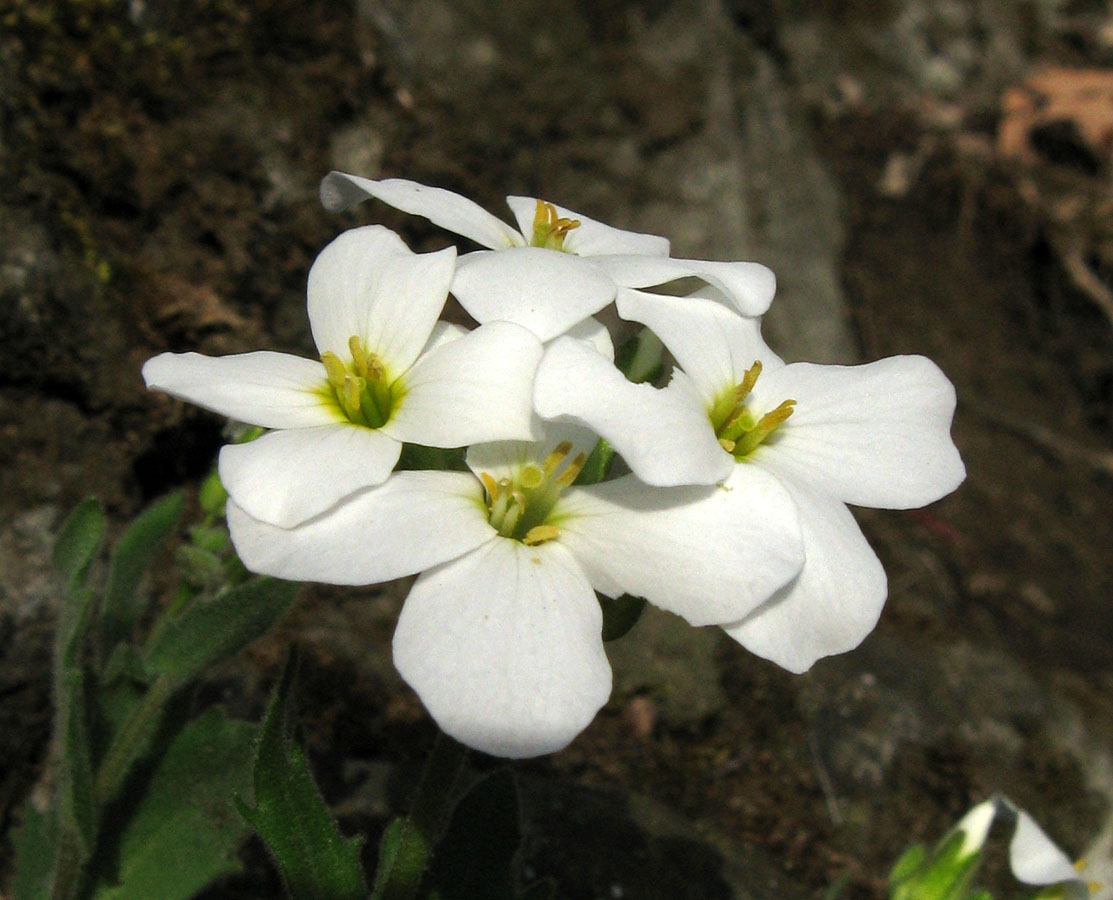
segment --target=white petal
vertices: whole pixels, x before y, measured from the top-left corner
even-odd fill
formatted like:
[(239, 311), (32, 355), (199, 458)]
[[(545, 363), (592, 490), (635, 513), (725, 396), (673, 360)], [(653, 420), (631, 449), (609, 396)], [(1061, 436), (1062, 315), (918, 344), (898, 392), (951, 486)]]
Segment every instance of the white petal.
[(445, 302), (455, 268), (455, 248), (424, 254), (413, 254), (394, 233), (380, 226), (368, 226), (344, 232), (323, 250), (311, 268), (308, 281), (308, 313), (315, 341), (320, 352), (331, 352), (350, 363), (349, 338), (358, 335), (367, 350), (379, 356), (394, 377), (412, 365), (429, 338)]
[(373, 180), (349, 174), (333, 171), (322, 180), (320, 191), (322, 203), (330, 211), (344, 210), (370, 197), (376, 198), (399, 210), (424, 217), (439, 226), (491, 249), (499, 249), (522, 245), (524, 239), (509, 226), (470, 200), (453, 192), (401, 179)]
[(449, 343), (462, 337), (469, 333), (470, 329), (455, 323), (438, 320), (435, 324), (432, 332), (422, 352), (424, 354), (444, 344)]
[(601, 639), (601, 613), (593, 591), (573, 559), (558, 543), (531, 547), (501, 537), (456, 560), (422, 575), (411, 590), (400, 615), (393, 642), (394, 662), (402, 677), (413, 687), (443, 731), (468, 746), (498, 756), (516, 758), (537, 756), (562, 749), (589, 724), (610, 693), (611, 675)]
[(796, 509), (786, 490), (773, 477), (753, 466), (737, 465), (725, 484), (710, 488), (649, 488), (630, 476), (584, 488), (572, 488), (559, 501), (550, 519), (560, 530), (559, 541), (569, 548), (598, 590), (610, 596), (627, 593), (643, 597), (655, 605), (681, 616), (694, 625), (723, 624), (746, 615), (797, 574), (805, 561)]
[(740, 313), (747, 316), (761, 316), (768, 310), (776, 290), (776, 277), (766, 266), (751, 262), (728, 262), (630, 256), (603, 256), (596, 261), (620, 286), (635, 288), (655, 286), (686, 277), (697, 277), (723, 292)]
[(548, 456), (561, 443), (566, 442), (571, 446), (566, 458), (571, 461), (579, 454), (589, 455), (598, 442), (598, 437), (592, 432), (579, 426), (557, 422), (543, 422), (535, 420), (536, 438), (532, 441), (502, 441), (472, 445), (466, 453), (467, 466), (477, 475), (488, 474), (497, 482), (506, 479), (512, 480), (525, 465), (530, 464), (540, 467)]
[(222, 357), (210, 357), (191, 352), (182, 354), (164, 353), (147, 361), (141, 370), (148, 388), (161, 391), (233, 419), (266, 428), (296, 428), (338, 423), (346, 420), (335, 403), (328, 399), (328, 387), (324, 368), (320, 362), (271, 351), (256, 352)]
[(383, 485), (353, 494), (320, 516), (289, 530), (254, 520), (231, 500), (227, 506), (228, 524), (236, 551), (249, 570), (286, 579), (349, 585), (371, 584), (409, 575), (454, 558), (488, 541), (495, 533), (484, 513), (482, 487), (474, 477), (465, 473), (430, 471), (406, 471), (393, 474)]
[[(668, 257), (670, 248), (668, 238), (618, 229), (552, 203), (558, 215), (562, 218), (579, 221), (580, 225), (568, 232), (563, 245), (566, 251), (581, 256), (594, 256), (608, 254), (625, 254)], [(509, 196), (507, 201), (527, 242), (533, 241), (537, 199), (528, 197)]]
[(615, 350), (613, 341), (607, 328), (597, 319), (590, 317), (568, 329), (564, 334), (568, 337), (587, 342), (601, 355), (613, 363), (615, 357)]
[(501, 320), (514, 322), (528, 328), (543, 341), (550, 340), (605, 307), (614, 298), (615, 284), (590, 260), (543, 248), (521, 247), (499, 252), (482, 251), (463, 255), (458, 262), (452, 292), (470, 315), (481, 323)]
[(437, 447), (457, 447), (486, 441), (524, 439), (532, 437), (532, 395), (533, 379), (542, 351), (541, 343), (529, 330), (508, 322), (495, 322), (477, 328), (457, 340), (445, 344), (423, 356), (403, 377), (404, 394), (401, 404), (383, 430), (399, 440)]
[(1032, 885), (1046, 885), (1071, 882), (1081, 898), (1087, 896), (1086, 888), (1070, 860), (1025, 811), (1016, 808), (1017, 826), (1009, 848), (1010, 867), (1019, 881)]
[(574, 422), (588, 427), (608, 440), (640, 479), (652, 485), (713, 484), (728, 476), (734, 461), (718, 443), (703, 404), (680, 373), (669, 388), (661, 391), (647, 384), (632, 384), (607, 360), (583, 342), (566, 337), (553, 341), (546, 349), (537, 373), (533, 404), (541, 417)]
[(796, 673), (807, 671), (819, 658), (853, 649), (867, 636), (876, 624), (888, 592), (884, 570), (847, 507), (835, 498), (785, 482), (799, 511), (806, 560), (799, 576), (741, 622), (725, 627), (728, 634), (750, 651)]
[(756, 453), (755, 459), (778, 473), (838, 497), (848, 504), (897, 509), (918, 507), (934, 501), (954, 490), (965, 478), (965, 469), (949, 433), (956, 402), (953, 386), (934, 363), (920, 356), (895, 356), (862, 366), (847, 367), (796, 363), (760, 377), (753, 392), (754, 412), (772, 409), (788, 398), (798, 401), (793, 414)]
[(784, 365), (760, 337), (760, 319), (741, 316), (727, 307), (708, 299), (668, 296), (620, 288), (616, 297), (616, 306), (620, 316), (644, 324), (661, 339), (684, 371), (695, 384), (708, 407), (714, 404), (724, 392), (740, 384), (747, 370), (758, 360), (762, 363), (764, 373)]
[(248, 443), (227, 445), (220, 451), (219, 476), (233, 500), (251, 516), (264, 522), (286, 528), (295, 526), (325, 511), (344, 497), (360, 489), (381, 484), (388, 477), (399, 457), (402, 444), (377, 431), (348, 423), (321, 427), (274, 431)]

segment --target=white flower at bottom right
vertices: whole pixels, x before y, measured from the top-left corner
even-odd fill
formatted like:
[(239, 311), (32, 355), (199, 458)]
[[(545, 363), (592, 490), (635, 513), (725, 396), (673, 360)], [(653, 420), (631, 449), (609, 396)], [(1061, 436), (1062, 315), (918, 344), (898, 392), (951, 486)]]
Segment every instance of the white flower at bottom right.
[(616, 302), (620, 315), (648, 326), (662, 340), (680, 366), (672, 379), (690, 381), (692, 402), (702, 404), (708, 426), (737, 465), (760, 467), (778, 478), (798, 507), (807, 562), (798, 576), (740, 622), (724, 626), (729, 635), (751, 651), (797, 673), (805, 671), (820, 658), (856, 647), (874, 628), (887, 595), (887, 576), (846, 505), (899, 509), (920, 507), (951, 493), (965, 478), (965, 468), (949, 433), (957, 399), (952, 384), (935, 364), (922, 356), (898, 356), (855, 367), (782, 362), (760, 338), (760, 320), (741, 316), (710, 292), (679, 298), (621, 288)]

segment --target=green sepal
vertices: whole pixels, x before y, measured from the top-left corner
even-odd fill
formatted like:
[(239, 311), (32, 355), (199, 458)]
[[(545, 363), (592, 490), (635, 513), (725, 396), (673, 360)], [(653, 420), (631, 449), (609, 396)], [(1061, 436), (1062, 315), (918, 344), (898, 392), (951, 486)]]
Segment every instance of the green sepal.
[(66, 589), (71, 591), (84, 580), (91, 562), (104, 536), (106, 524), (105, 517), (99, 501), (93, 498), (86, 498), (70, 515), (61, 528), (53, 548), (52, 559)]
[(606, 643), (621, 638), (632, 629), (640, 617), (646, 604), (645, 599), (627, 594), (621, 595), (617, 598), (610, 598), (600, 594), (596, 594), (603, 613), (602, 638)]
[(889, 883), (895, 884), (907, 879), (920, 867), (926, 855), (925, 846), (917, 844), (907, 848), (894, 866), (889, 876)]
[(174, 493), (151, 505), (133, 522), (114, 547), (111, 559), (109, 574), (99, 625), (101, 653), (106, 657), (118, 643), (129, 636), (143, 610), (136, 597), (139, 581), (168, 539), (176, 530), (184, 505), (181, 493)]
[(52, 808), (41, 814), (28, 799), (23, 806), (23, 818), (21, 826), (13, 832), (12, 841), (14, 856), (14, 875), (11, 883), (12, 900), (43, 900), (50, 895), (58, 849), (57, 820)]
[(368, 894), (360, 861), (361, 838), (346, 839), (340, 832), (312, 778), (304, 751), (292, 735), (290, 704), (291, 685), (296, 667), (296, 655), (292, 651), (263, 723), (253, 766), (254, 807), (250, 807), (238, 796), (236, 802), (242, 816), (260, 835), (277, 862), (289, 894), (296, 900), (365, 900)]
[(513, 865), (521, 840), (521, 826), (517, 787), (509, 770), (498, 770), (477, 782), (459, 802), (451, 818), (447, 831), (435, 850), (428, 880), (433, 889), (429, 897), (441, 900), (515, 900)]
[(579, 486), (584, 486), (596, 484), (604, 480), (609, 472), (611, 465), (616, 454), (609, 442), (601, 438), (593, 448), (579, 474), (573, 484)]
[(226, 502), (229, 496), (220, 479), (218, 471), (214, 469), (206, 478), (199, 489), (198, 498), (199, 505), (204, 515), (215, 518), (224, 516)]
[(258, 578), (226, 591), (211, 600), (201, 600), (187, 607), (178, 617), (164, 623), (153, 636), (154, 640), (145, 652), (145, 667), (151, 673), (168, 677), (178, 684), (185, 684), (218, 662), (234, 654), (267, 631), (286, 611), (292, 603), (300, 587), (298, 583), (266, 578)]
[(134, 807), (128, 810), (125, 824), (114, 849), (115, 865), (111, 867), (115, 877), (101, 879), (92, 896), (96, 900), (188, 900), (216, 878), (241, 868), (234, 852), (249, 830), (236, 812), (231, 797), (249, 787), (254, 725), (226, 717), (221, 707), (211, 707), (176, 734), (160, 758)]

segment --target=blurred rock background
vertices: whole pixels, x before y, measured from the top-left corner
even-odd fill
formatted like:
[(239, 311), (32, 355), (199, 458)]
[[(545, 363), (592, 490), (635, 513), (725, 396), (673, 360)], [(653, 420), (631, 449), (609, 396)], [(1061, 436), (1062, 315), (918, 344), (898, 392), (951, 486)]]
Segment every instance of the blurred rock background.
[[(152, 498), (181, 485), (192, 491), (216, 458), (222, 422), (142, 388), (140, 364), (163, 349), (226, 353), (267, 347), (312, 355), (304, 308), (304, 280), (315, 254), (344, 227), (377, 220), (396, 229), (418, 251), (449, 240), (425, 222), (371, 203), (341, 217), (320, 210), (315, 186), (329, 168), (412, 179), (460, 191), (501, 215), (505, 194), (539, 195), (615, 225), (670, 236), (675, 255), (763, 261), (778, 273), (779, 291), (766, 331), (785, 357), (844, 363), (917, 352), (938, 360), (960, 391), (955, 435), (970, 472), (960, 492), (927, 510), (860, 516), (890, 575), (890, 603), (864, 647), (794, 678), (747, 654), (717, 633), (650, 612), (612, 651), (616, 692), (594, 725), (564, 753), (522, 766), (528, 873), (554, 876), (566, 898), (809, 898), (845, 877), (844, 898), (882, 898), (887, 870), (908, 841), (935, 839), (968, 807), (998, 789), (1029, 809), (1070, 852), (1108, 859), (1110, 848), (1113, 490), (1113, 10), (1098, 0), (853, 0), (658, 0), (497, 3), (486, 0), (199, 0), (0, 0), (0, 712), (0, 831), (6, 832), (40, 773), (48, 739), (50, 629), (57, 596), (47, 554), (65, 513), (86, 494), (101, 496), (118, 528)], [(302, 716), (323, 787), (347, 826), (375, 835), (401, 807), (433, 733), (419, 703), (392, 672), (388, 643), (405, 584), (349, 591), (311, 587), (286, 623), (208, 686), (244, 715), (257, 716), (292, 638), (305, 645)], [(213, 888), (210, 897), (268, 896), (278, 889), (258, 846), (245, 848), (245, 875)]]

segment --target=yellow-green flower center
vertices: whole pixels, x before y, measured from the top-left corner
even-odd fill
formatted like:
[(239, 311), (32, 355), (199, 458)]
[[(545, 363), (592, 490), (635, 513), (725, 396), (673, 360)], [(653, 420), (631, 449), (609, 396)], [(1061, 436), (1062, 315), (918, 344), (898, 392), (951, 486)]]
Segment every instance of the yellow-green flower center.
[(326, 370), (328, 386), (325, 393), (352, 423), (374, 429), (382, 427), (397, 408), (402, 398), (401, 385), (389, 375), (381, 361), (375, 354), (367, 352), (358, 337), (353, 336), (348, 340), (353, 362), (348, 367), (332, 352), (322, 354), (321, 360)]
[(757, 419), (746, 403), (762, 370), (761, 361), (756, 361), (745, 373), (741, 383), (725, 392), (711, 408), (709, 416), (720, 444), (739, 461), (744, 460), (793, 414), (796, 400), (787, 400), (771, 411)]
[(531, 245), (564, 252), (564, 240), (568, 233), (581, 225), (580, 221), (560, 217), (552, 204), (537, 200)]
[(586, 455), (581, 453), (569, 462), (568, 457), (572, 447), (570, 442), (562, 442), (546, 458), (540, 466), (530, 463), (520, 468), (513, 477), (496, 481), (490, 474), (482, 473), (480, 477), (485, 489), (485, 501), (490, 522), (500, 535), (532, 546), (552, 540), (559, 536), (559, 529), (548, 520), (562, 490), (572, 484), (578, 476), (586, 460)]

